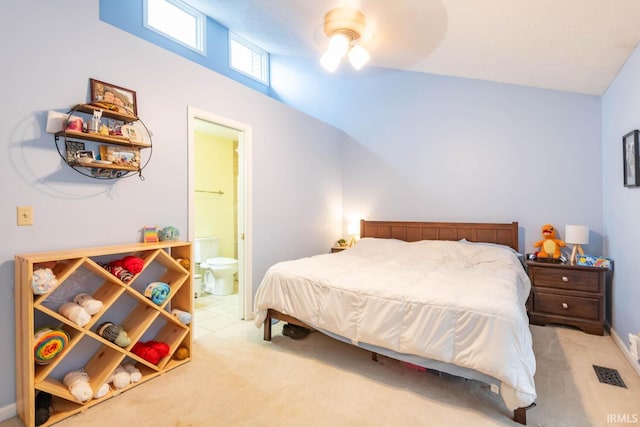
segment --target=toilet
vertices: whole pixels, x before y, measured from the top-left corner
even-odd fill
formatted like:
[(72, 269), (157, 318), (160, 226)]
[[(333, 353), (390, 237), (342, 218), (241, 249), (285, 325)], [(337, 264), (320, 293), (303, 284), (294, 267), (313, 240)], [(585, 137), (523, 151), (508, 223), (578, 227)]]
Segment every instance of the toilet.
[(214, 295), (221, 296), (233, 294), (234, 290), (234, 276), (238, 269), (237, 260), (231, 258), (219, 257), (219, 239), (216, 237), (204, 237), (200, 238), (196, 238), (194, 244), (194, 261), (200, 267), (200, 271), (203, 276), (203, 283), (204, 291)]

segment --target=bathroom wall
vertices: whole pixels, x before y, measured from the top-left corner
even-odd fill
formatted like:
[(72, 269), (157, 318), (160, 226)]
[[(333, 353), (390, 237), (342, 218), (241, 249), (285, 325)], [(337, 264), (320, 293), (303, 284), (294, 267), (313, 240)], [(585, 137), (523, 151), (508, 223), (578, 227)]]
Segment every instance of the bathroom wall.
[[(230, 139), (201, 132), (195, 132), (195, 187), (196, 191), (194, 199), (195, 215), (195, 237), (215, 236), (219, 238), (220, 256), (232, 258), (237, 258), (235, 233), (237, 221), (236, 175), (234, 171), (237, 160), (235, 153), (236, 142)], [(222, 191), (221, 195), (212, 193)]]

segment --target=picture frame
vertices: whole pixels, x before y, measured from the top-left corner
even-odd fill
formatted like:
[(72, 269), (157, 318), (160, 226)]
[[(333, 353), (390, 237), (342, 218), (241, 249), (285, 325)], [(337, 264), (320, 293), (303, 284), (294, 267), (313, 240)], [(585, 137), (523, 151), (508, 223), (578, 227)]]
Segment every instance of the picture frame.
[(102, 145), (99, 147), (100, 151), (100, 156), (101, 160), (110, 162), (116, 165), (138, 168), (141, 164), (140, 157), (140, 149), (136, 147), (112, 146)]
[(127, 138), (132, 142), (142, 142), (142, 136), (138, 129), (135, 126), (131, 125), (124, 125), (122, 126), (121, 127), (121, 132), (122, 136)]
[(634, 130), (623, 136), (623, 182), (625, 187), (636, 187), (640, 185), (640, 162), (639, 153), (640, 149), (639, 144), (639, 138), (640, 130)]
[(122, 114), (129, 115), (137, 117), (137, 105), (136, 92), (116, 85), (90, 78), (90, 83), (91, 103)]
[(85, 150), (85, 144), (81, 142), (71, 141), (67, 140), (66, 143), (66, 154), (67, 162), (72, 162), (76, 160), (76, 153), (80, 151)]

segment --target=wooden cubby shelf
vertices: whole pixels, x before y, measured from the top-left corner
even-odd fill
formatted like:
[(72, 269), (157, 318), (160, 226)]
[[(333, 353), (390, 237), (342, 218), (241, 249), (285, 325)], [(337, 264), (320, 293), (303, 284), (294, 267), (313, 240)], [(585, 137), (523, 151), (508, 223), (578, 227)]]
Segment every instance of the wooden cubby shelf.
[[(154, 243), (139, 243), (15, 255), (16, 350), (16, 399), (18, 415), (26, 427), (36, 426), (35, 403), (37, 393), (44, 392), (52, 395), (50, 417), (41, 426), (49, 426), (105, 400), (114, 397), (171, 369), (178, 367), (191, 360), (192, 338), (191, 324), (183, 324), (170, 312), (174, 308), (193, 313), (192, 273), (181, 265), (177, 259), (192, 260), (192, 246), (190, 242), (167, 241)], [(124, 363), (132, 363), (143, 375), (139, 381), (119, 389), (112, 386), (106, 395), (83, 402), (76, 399), (62, 381), (67, 372), (82, 369), (87, 373), (93, 393), (110, 380), (115, 368)], [(70, 337), (63, 351), (47, 364), (36, 364), (34, 331), (41, 327), (60, 328)], [(85, 324), (79, 325), (59, 313), (59, 307), (66, 302), (71, 302), (78, 293), (87, 293), (102, 303), (102, 308)], [(101, 266), (131, 254), (142, 259), (142, 270), (125, 283)], [(155, 364), (131, 352), (136, 343), (150, 340), (166, 343), (170, 353)], [(49, 268), (59, 284), (43, 295), (34, 295), (32, 285), (34, 271), (40, 268)], [(129, 345), (121, 347), (101, 336), (97, 327), (106, 321), (122, 326), (131, 340)], [(166, 300), (157, 305), (143, 293), (150, 282), (165, 282), (171, 288)], [(173, 356), (180, 347), (188, 349), (188, 358), (178, 360)]]

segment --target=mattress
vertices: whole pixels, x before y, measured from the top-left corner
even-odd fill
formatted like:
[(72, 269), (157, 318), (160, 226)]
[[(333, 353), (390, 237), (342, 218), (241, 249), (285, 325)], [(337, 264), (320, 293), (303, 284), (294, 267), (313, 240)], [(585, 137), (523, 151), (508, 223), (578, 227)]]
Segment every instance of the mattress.
[(262, 325), (270, 308), (294, 317), (322, 331), (337, 335), (357, 345), (364, 344), (388, 349), (392, 352), (425, 358), (472, 370), (500, 381), (500, 394), (509, 410), (531, 405), (536, 399), (534, 376), (536, 367), (525, 304), (531, 284), (514, 249), (500, 245), (459, 241), (427, 241), (408, 242), (392, 239), (363, 238), (357, 245), (340, 253), (319, 255), (275, 264), (266, 273), (255, 295), (256, 326)]

